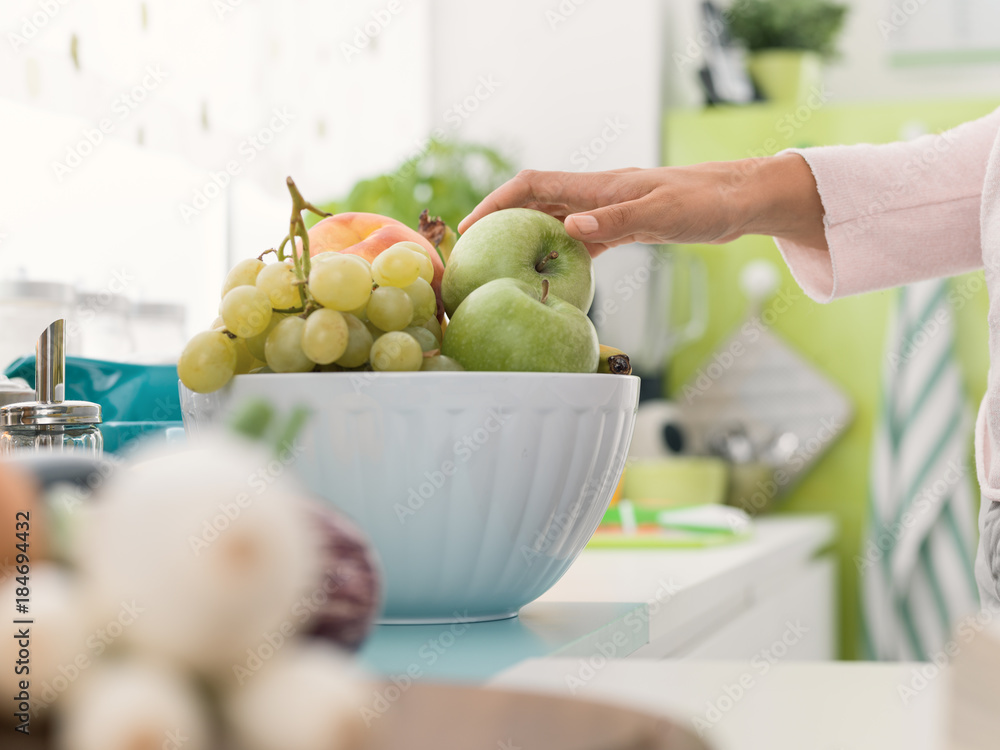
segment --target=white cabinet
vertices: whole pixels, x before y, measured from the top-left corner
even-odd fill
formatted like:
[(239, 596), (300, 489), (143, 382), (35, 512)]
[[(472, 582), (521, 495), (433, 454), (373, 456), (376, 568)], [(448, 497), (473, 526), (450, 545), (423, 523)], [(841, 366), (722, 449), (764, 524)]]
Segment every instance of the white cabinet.
[(837, 658), (836, 569), (834, 558), (827, 551), (836, 531), (831, 518), (824, 516), (780, 516), (756, 520), (753, 539), (709, 549), (586, 550), (557, 585), (540, 599), (539, 603), (574, 602), (646, 603), (648, 614), (648, 642), (631, 655), (640, 658), (751, 659), (776, 649), (784, 660), (827, 660)]

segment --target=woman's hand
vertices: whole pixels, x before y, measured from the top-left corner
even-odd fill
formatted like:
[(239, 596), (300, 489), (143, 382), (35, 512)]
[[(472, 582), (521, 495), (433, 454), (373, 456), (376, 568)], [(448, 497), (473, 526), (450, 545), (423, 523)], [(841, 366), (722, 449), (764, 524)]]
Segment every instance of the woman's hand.
[(460, 233), (468, 229), (475, 221), (496, 210), (513, 207), (536, 208), (564, 221), (568, 234), (584, 242), (594, 256), (613, 246), (635, 242), (655, 244), (726, 243), (745, 234), (765, 234), (783, 237), (813, 247), (827, 249), (823, 225), (823, 209), (812, 174), (804, 159), (794, 153), (778, 156), (727, 162), (705, 163), (687, 167), (635, 168), (589, 173), (523, 171), (487, 196), (459, 226)]

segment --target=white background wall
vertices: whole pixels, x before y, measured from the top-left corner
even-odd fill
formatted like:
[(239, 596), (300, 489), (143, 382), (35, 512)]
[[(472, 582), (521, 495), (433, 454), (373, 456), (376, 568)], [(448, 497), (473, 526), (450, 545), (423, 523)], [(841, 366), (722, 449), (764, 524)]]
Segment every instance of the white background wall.
[(435, 125), (452, 132), (448, 117), (477, 87), (480, 76), (497, 81), (496, 91), (457, 128), (461, 137), (500, 143), (525, 167), (577, 171), (629, 166), (651, 166), (658, 163), (661, 103), (661, 59), (663, 43), (663, 3), (659, 0), (513, 0), (486, 3), (464, 0), (434, 0), (432, 8), (435, 43), (432, 48), (434, 80), (431, 115)]
[[(214, 317), (218, 287), (229, 259), (258, 253), (279, 240), (287, 227), (286, 175), (292, 174), (305, 194), (319, 202), (338, 196), (363, 175), (392, 168), (428, 130), (428, 0), (295, 0), (6, 0), (0, 10), (0, 129), (0, 277), (17, 274), (73, 282), (94, 290), (103, 290), (122, 268), (134, 280), (127, 290), (129, 296), (180, 301), (190, 307), (191, 328), (203, 327)], [(217, 192), (212, 180), (229, 164), (238, 175)], [(82, 153), (86, 155), (69, 173), (57, 166)], [(209, 196), (203, 209), (194, 204), (197, 193)], [(70, 55), (75, 37), (78, 66)]]

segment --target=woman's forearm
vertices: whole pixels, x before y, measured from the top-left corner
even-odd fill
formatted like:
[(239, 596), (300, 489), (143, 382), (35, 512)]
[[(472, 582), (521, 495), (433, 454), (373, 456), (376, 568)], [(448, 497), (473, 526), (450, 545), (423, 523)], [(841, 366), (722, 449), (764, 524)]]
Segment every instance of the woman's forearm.
[(517, 206), (540, 209), (564, 220), (568, 234), (583, 241), (595, 255), (613, 246), (632, 242), (664, 244), (728, 242), (745, 234), (769, 234), (825, 250), (823, 208), (810, 168), (802, 157), (792, 154), (770, 157), (684, 166), (583, 173), (524, 171), (492, 193), (459, 226), (460, 232), (491, 211)]
[(813, 173), (805, 160), (796, 153), (731, 162), (735, 167), (748, 175), (741, 196), (742, 210), (746, 218), (743, 233), (767, 235), (789, 240), (803, 246), (828, 250), (824, 224), (824, 211)]

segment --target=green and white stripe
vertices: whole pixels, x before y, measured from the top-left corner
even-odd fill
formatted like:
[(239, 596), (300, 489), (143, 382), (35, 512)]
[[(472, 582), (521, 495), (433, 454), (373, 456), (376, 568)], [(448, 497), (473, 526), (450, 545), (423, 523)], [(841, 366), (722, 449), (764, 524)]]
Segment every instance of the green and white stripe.
[(955, 622), (978, 608), (978, 593), (973, 574), (974, 545), (974, 503), (967, 469), (971, 424), (960, 371), (954, 357), (954, 323), (945, 281), (935, 280), (902, 287), (886, 346), (886, 364), (883, 377), (883, 401), (873, 439), (867, 540), (863, 545), (861, 579), (863, 635), (868, 658), (883, 660), (928, 660), (940, 651), (951, 636)]

